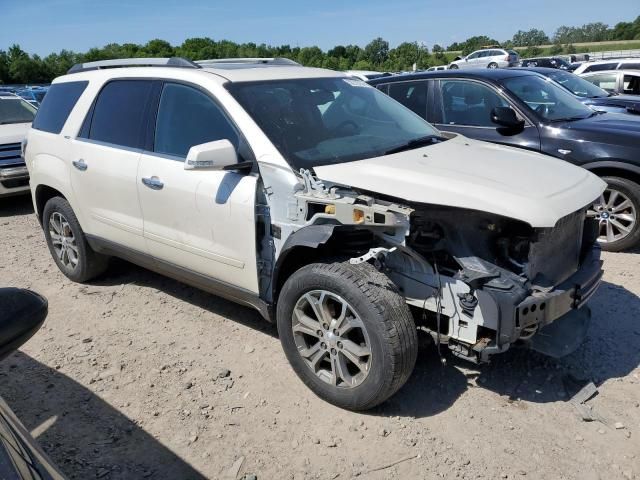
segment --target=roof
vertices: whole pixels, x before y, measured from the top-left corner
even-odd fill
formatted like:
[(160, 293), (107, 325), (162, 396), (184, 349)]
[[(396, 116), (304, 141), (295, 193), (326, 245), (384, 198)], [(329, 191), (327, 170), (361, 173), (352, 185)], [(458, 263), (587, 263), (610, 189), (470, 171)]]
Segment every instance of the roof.
[(412, 80), (444, 78), (468, 78), (470, 79), (479, 78), (497, 81), (507, 78), (519, 76), (533, 75), (536, 73), (518, 68), (488, 69), (482, 68), (475, 69), (451, 69), (445, 70), (413, 73), (376, 79), (369, 82), (372, 85), (384, 83), (400, 82)]
[(74, 65), (65, 77), (59, 81), (70, 81), (74, 79), (90, 79), (95, 78), (108, 79), (112, 77), (134, 76), (139, 77), (146, 76), (168, 78), (182, 78), (186, 76), (193, 78), (193, 75), (214, 74), (225, 81), (234, 82), (244, 82), (288, 79), (311, 78), (344, 77), (343, 73), (325, 69), (304, 67), (288, 59), (247, 58), (231, 59), (203, 60), (197, 63), (178, 57), (169, 58), (139, 58), (107, 60)]

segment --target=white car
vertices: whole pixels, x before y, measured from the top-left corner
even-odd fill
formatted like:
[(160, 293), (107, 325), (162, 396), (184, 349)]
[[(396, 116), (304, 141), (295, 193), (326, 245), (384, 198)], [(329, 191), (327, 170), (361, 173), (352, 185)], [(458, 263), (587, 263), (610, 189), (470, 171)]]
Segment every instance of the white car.
[(278, 61), (199, 65), (177, 58), (118, 60), (77, 65), (54, 81), (28, 135), (26, 151), (34, 205), (52, 256), (62, 272), (76, 282), (88, 281), (104, 271), (112, 254), (258, 310), (266, 319), (276, 322), (284, 351), (295, 372), (318, 396), (347, 409), (368, 409), (386, 400), (408, 380), (417, 359), (417, 324), (459, 357), (479, 363), (519, 342), (556, 356), (574, 350), (584, 337), (589, 318), (587, 303), (602, 278), (596, 224), (585, 213), (606, 187), (603, 181), (587, 171), (551, 157), (440, 132), (401, 104), (362, 81), (334, 71), (297, 66)]
[(36, 109), (26, 101), (16, 95), (5, 93), (0, 93), (0, 197), (29, 192), (29, 179), (28, 172), (22, 157), (21, 145), (35, 115)]
[(519, 54), (515, 51), (498, 48), (491, 48), (489, 49), (483, 49), (473, 52), (467, 56), (453, 62), (449, 65), (449, 69), (487, 68), (491, 69), (513, 67), (519, 66), (520, 62)]
[(371, 80), (392, 75), (391, 73), (385, 72), (372, 71), (358, 70), (349, 70), (344, 72), (347, 75), (365, 81)]
[(587, 73), (621, 69), (634, 70), (640, 69), (640, 58), (629, 58), (627, 59), (616, 59), (597, 61), (585, 62), (580, 64), (572, 73), (579, 75)]

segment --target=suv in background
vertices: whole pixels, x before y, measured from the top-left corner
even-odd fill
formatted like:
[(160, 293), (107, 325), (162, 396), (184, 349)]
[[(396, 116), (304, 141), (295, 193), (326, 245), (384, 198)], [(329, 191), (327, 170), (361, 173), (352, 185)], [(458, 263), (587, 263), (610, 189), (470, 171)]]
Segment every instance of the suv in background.
[(557, 83), (537, 73), (519, 69), (430, 72), (376, 80), (369, 82), (442, 130), (454, 132), (476, 139), (541, 152), (581, 166), (601, 176), (608, 184), (608, 188), (588, 213), (600, 223), (600, 243), (604, 249), (612, 251), (624, 250), (638, 245), (640, 241), (640, 118), (634, 115), (598, 112), (585, 105)]
[(25, 154), (31, 175), (33, 201), (51, 255), (62, 272), (73, 281), (86, 282), (106, 270), (109, 255), (115, 255), (258, 310), (265, 318), (276, 322), (284, 352), (297, 375), (319, 396), (343, 408), (368, 409), (382, 402), (400, 388), (411, 375), (417, 355), (417, 323), (460, 357), (479, 363), (519, 342), (553, 355), (567, 354), (582, 342), (590, 318), (587, 303), (602, 279), (596, 224), (586, 216), (587, 208), (604, 191), (605, 183), (587, 171), (544, 155), (477, 142), (455, 134), (443, 134), (411, 111), (364, 82), (330, 70), (307, 68), (277, 59), (267, 61), (191, 62), (175, 58), (115, 60), (77, 65), (53, 83), (32, 126)]
[(14, 94), (0, 93), (0, 197), (29, 192), (29, 177), (25, 163), (22, 157), (21, 144), (24, 139), (36, 112), (35, 108), (23, 99)]
[(519, 54), (515, 51), (495, 48), (489, 49), (482, 49), (474, 52), (467, 56), (453, 62), (449, 65), (449, 69), (487, 68), (492, 69), (518, 66), (520, 62)]
[(523, 67), (541, 67), (559, 69), (568, 71), (572, 71), (574, 68), (570, 63), (563, 59), (559, 57), (540, 57), (538, 58), (530, 58), (522, 60), (521, 65)]
[(640, 69), (640, 58), (630, 58), (628, 59), (617, 59), (587, 62), (580, 64), (574, 71), (574, 73), (579, 74), (609, 70), (626, 69)]

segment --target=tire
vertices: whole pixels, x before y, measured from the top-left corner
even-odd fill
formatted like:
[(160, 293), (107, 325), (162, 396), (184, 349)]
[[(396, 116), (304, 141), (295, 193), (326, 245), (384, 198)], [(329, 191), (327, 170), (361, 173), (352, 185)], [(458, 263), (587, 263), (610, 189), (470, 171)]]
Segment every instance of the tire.
[(459, 69), (458, 65), (454, 64), (453, 64), (449, 66), (449, 69)]
[[(629, 249), (636, 246), (640, 243), (640, 185), (626, 178), (610, 176), (601, 177), (608, 185), (607, 189), (598, 202), (593, 205), (588, 214), (597, 218), (600, 222), (601, 227), (599, 241), (603, 250), (617, 252)], [(620, 206), (622, 199), (628, 199), (631, 207), (616, 211)], [(607, 228), (611, 228), (614, 235), (614, 240), (607, 239)], [(630, 229), (629, 233), (619, 229), (619, 225)], [(611, 201), (611, 192), (617, 192), (617, 196)], [(616, 218), (617, 214), (621, 217)]]
[(491, 69), (495, 69), (499, 68), (498, 64), (494, 62), (490, 62), (492, 63), (488, 64), (487, 68)]
[[(81, 228), (76, 216), (67, 200), (61, 197), (54, 197), (47, 202), (43, 210), (43, 227), (46, 241), (50, 252), (59, 269), (72, 281), (81, 283), (92, 279), (104, 272), (108, 265), (108, 257), (97, 253), (91, 249)], [(66, 256), (62, 251), (66, 250)]]
[[(331, 263), (327, 264), (311, 264), (296, 271), (285, 283), (279, 296), (277, 308), (277, 322), (280, 339), (289, 363), (302, 381), (319, 397), (339, 407), (351, 410), (366, 410), (381, 404), (400, 389), (409, 378), (415, 365), (418, 348), (417, 330), (409, 308), (393, 283), (370, 264)], [(322, 315), (316, 315), (312, 301), (324, 306), (323, 311), (333, 313), (330, 320), (322, 316), (323, 321), (332, 323), (324, 325), (316, 320)], [(302, 324), (298, 321), (301, 311), (308, 315)], [(341, 325), (339, 312), (348, 312)], [(363, 364), (357, 368), (353, 358)], [(309, 336), (308, 331), (317, 332)], [(318, 368), (313, 370), (312, 363)], [(345, 311), (341, 307), (346, 303)]]

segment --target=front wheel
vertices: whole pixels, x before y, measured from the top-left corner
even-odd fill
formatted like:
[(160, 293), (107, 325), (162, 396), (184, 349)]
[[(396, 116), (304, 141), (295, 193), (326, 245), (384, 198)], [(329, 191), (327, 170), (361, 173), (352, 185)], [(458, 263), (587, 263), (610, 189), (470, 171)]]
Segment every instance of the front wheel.
[(598, 240), (603, 250), (615, 252), (620, 251), (636, 246), (640, 240), (640, 185), (630, 180), (619, 177), (602, 177), (607, 184), (607, 188), (600, 197), (587, 212), (588, 216), (596, 219), (599, 223), (600, 230)]
[(416, 361), (418, 344), (416, 327), (408, 307), (395, 286), (388, 278), (369, 264), (351, 265), (347, 263), (309, 264), (296, 272), (285, 282), (279, 297), (277, 309), (277, 322), (280, 339), (289, 363), (303, 382), (320, 397), (337, 406), (353, 410), (367, 410), (383, 402), (400, 389), (410, 376)]

